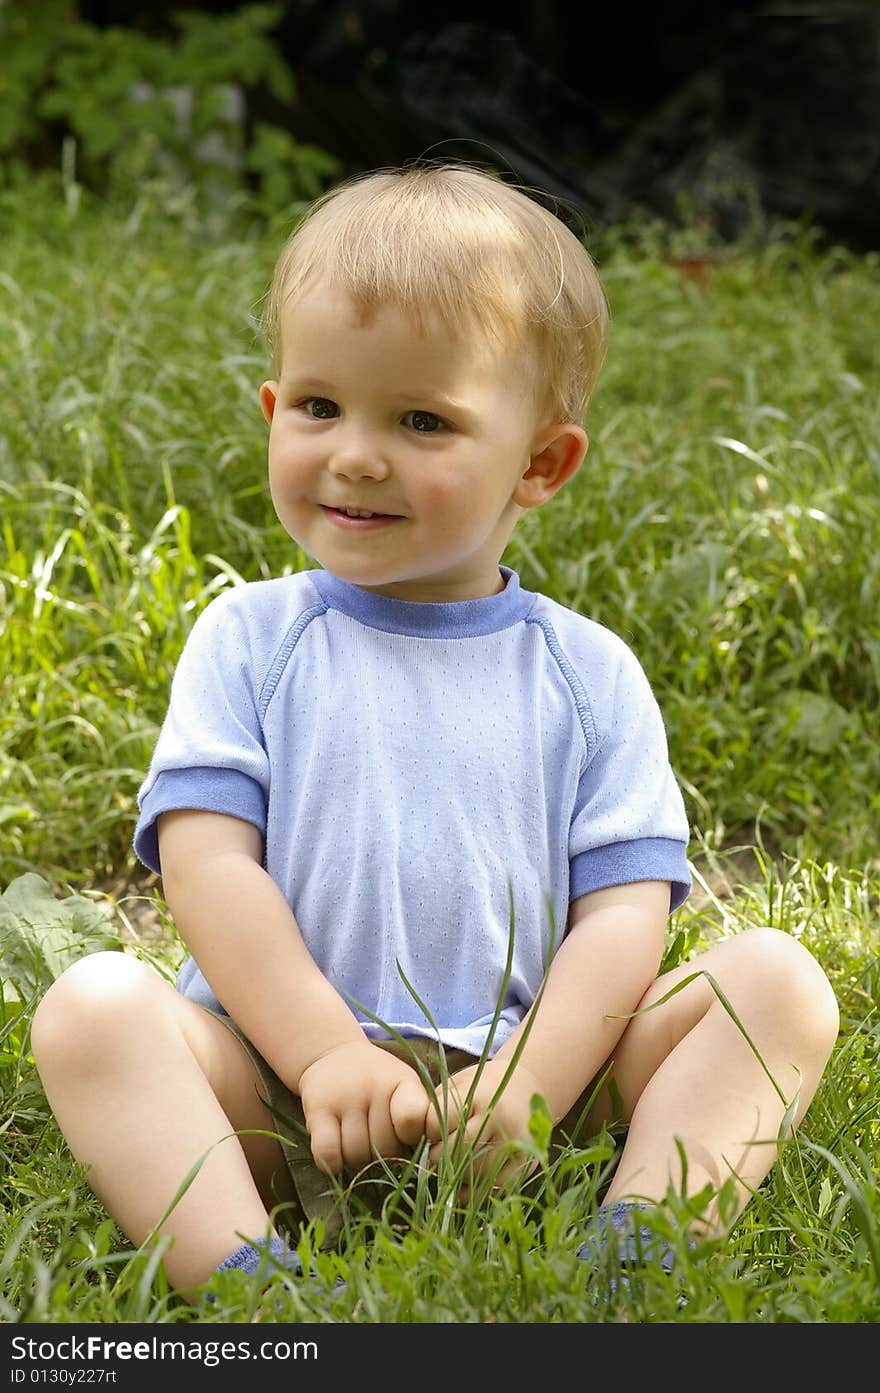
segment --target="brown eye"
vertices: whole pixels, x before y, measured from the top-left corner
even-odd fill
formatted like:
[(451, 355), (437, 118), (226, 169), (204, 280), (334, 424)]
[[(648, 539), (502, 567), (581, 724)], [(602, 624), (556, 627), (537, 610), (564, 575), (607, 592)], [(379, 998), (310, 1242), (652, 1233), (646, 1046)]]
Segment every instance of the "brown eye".
[(322, 398), (311, 398), (306, 400), (303, 404), (311, 415), (316, 419), (330, 419), (337, 413), (338, 409), (335, 403), (328, 399)]
[(418, 433), (436, 433), (438, 429), (442, 430), (444, 424), (438, 416), (430, 412), (417, 410), (407, 413), (407, 417), (411, 419), (412, 428)]

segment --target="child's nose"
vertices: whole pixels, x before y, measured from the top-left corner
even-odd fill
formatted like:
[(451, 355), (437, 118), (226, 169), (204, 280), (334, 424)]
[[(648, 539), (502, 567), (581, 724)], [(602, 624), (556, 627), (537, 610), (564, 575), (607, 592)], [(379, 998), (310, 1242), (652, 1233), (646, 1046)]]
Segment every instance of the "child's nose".
[(378, 441), (366, 431), (353, 431), (337, 441), (328, 462), (329, 471), (337, 476), (358, 479), (362, 478), (383, 479), (389, 474), (389, 466)]

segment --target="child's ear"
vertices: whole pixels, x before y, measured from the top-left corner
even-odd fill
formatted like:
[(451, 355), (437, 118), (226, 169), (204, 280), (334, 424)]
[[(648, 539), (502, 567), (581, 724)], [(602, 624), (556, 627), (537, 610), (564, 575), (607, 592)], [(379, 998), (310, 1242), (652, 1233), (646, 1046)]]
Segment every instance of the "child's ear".
[(262, 384), (259, 392), (260, 406), (266, 422), (271, 425), (277, 400), (278, 389), (279, 385), (277, 381), (267, 381)]
[(574, 422), (554, 424), (542, 431), (535, 442), (530, 458), (529, 466), (520, 479), (513, 494), (513, 501), (523, 508), (532, 508), (544, 503), (558, 491), (579, 469), (588, 450), (589, 440), (585, 430)]

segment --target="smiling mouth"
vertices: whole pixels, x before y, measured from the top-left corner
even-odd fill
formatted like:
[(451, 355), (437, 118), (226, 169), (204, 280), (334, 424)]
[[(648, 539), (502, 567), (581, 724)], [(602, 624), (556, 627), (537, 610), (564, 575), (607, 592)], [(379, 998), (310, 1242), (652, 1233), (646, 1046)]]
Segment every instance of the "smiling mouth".
[(339, 508), (328, 505), (320, 505), (325, 511), (356, 519), (365, 519), (398, 517), (399, 515), (390, 514), (363, 509), (347, 508)]

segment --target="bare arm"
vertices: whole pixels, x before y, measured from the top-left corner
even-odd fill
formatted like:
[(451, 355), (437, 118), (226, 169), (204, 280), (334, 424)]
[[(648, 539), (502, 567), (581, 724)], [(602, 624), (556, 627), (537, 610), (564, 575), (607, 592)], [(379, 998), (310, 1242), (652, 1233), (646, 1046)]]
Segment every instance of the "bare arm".
[(631, 1013), (656, 977), (662, 956), (670, 893), (668, 882), (637, 882), (584, 895), (572, 903), (567, 934), (551, 964), (544, 991), (536, 1011), (534, 1007), (494, 1058), (508, 1064), (523, 1033), (529, 1032), (518, 1064), (542, 1083), (540, 1089), (555, 1120), (562, 1118), (611, 1054), (627, 1024), (626, 1015)]
[[(542, 1094), (555, 1121), (563, 1117), (614, 1050), (632, 1012), (656, 976), (661, 961), (669, 902), (668, 882), (637, 882), (584, 895), (572, 903), (567, 934), (551, 963), (542, 997), (481, 1073), (466, 1129), (471, 1138), (482, 1124), (481, 1143), (511, 1139), (527, 1140), (530, 1099), (535, 1092)], [(522, 1038), (528, 1034), (516, 1067), (488, 1123), (483, 1125), (484, 1115)], [(461, 1100), (475, 1072), (473, 1067), (454, 1076)], [(426, 1135), (435, 1143), (440, 1136), (436, 1119), (429, 1113)]]
[(193, 810), (163, 813), (158, 826), (164, 893), (180, 933), (226, 1010), (280, 1077), (302, 1100), (316, 1161), (330, 1171), (365, 1164), (373, 1153), (390, 1154), (399, 1142), (414, 1142), (421, 1134), (425, 1108), (425, 1091), (415, 1070), (368, 1042), (353, 1012), (320, 971), (303, 940), (290, 907), (262, 865), (262, 839), (258, 828), (236, 817)]

